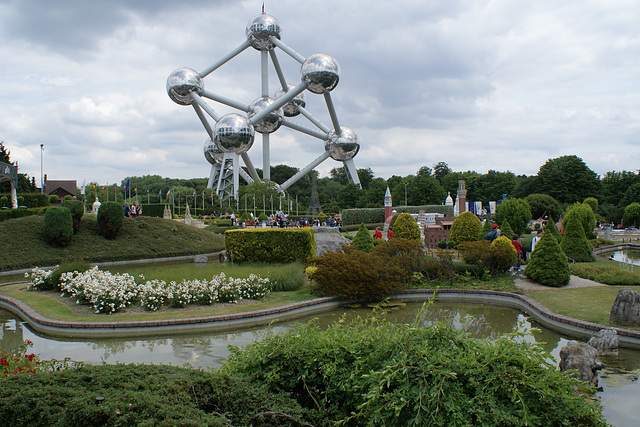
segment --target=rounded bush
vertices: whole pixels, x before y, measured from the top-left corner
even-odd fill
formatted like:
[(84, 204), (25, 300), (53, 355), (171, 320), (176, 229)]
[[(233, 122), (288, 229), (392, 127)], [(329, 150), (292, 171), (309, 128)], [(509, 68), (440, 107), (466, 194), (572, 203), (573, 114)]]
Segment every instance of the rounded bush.
[(58, 202), (60, 200), (58, 195), (52, 195), (50, 196), (49, 197), (49, 202), (50, 204), (54, 204)]
[(489, 249), (488, 266), (492, 273), (503, 272), (507, 270), (514, 265), (517, 259), (517, 252), (510, 239), (506, 236), (502, 236), (492, 242)]
[(114, 202), (105, 202), (100, 205), (97, 217), (98, 228), (99, 234), (100, 234), (108, 239), (112, 239), (116, 237), (123, 223), (124, 217), (124, 207), (120, 203)]
[(532, 217), (530, 206), (524, 199), (505, 199), (496, 209), (496, 222), (502, 224), (504, 220), (508, 220), (509, 223), (514, 232), (520, 235), (524, 234), (527, 226)]
[(411, 214), (407, 213), (401, 213), (397, 218), (393, 226), (394, 238), (400, 238), (412, 240), (420, 240), (420, 230), (416, 220)]
[(74, 233), (78, 231), (81, 219), (84, 214), (84, 204), (79, 200), (73, 200), (69, 199), (69, 200), (65, 199), (62, 203), (62, 207), (69, 209), (71, 213), (73, 221), (73, 225)]
[(575, 216), (582, 225), (585, 234), (588, 240), (595, 238), (594, 229), (595, 229), (596, 221), (595, 215), (590, 205), (577, 202), (566, 209), (562, 224), (565, 231), (567, 227), (566, 224), (570, 216)]
[(525, 275), (530, 279), (544, 285), (555, 287), (561, 287), (567, 285), (570, 279), (571, 273), (567, 258), (552, 233), (545, 232), (535, 247), (535, 250), (531, 253), (530, 260), (527, 265), (525, 271)]
[(453, 222), (450, 231), (450, 240), (458, 244), (465, 242), (473, 241), (477, 240), (482, 228), (482, 225), (479, 219), (473, 214), (467, 211), (457, 216)]
[(73, 222), (71, 213), (68, 208), (58, 207), (52, 207), (46, 210), (44, 218), (44, 234), (47, 241), (54, 246), (65, 246), (70, 243), (73, 235)]

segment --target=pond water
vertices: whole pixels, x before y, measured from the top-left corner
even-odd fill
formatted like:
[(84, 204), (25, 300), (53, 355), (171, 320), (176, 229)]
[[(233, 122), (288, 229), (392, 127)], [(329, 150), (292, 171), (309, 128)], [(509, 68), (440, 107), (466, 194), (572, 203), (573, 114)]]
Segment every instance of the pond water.
[[(7, 349), (14, 348), (24, 340), (30, 340), (34, 343), (33, 351), (45, 359), (70, 357), (75, 360), (93, 364), (110, 363), (161, 363), (179, 366), (188, 365), (201, 368), (220, 367), (229, 356), (228, 345), (245, 346), (269, 334), (290, 331), (294, 325), (314, 318), (319, 325), (324, 326), (339, 320), (343, 315), (347, 319), (370, 314), (371, 309), (336, 309), (328, 312), (311, 316), (307, 319), (279, 323), (267, 330), (263, 327), (250, 328), (223, 333), (188, 333), (172, 336), (147, 337), (139, 339), (124, 338), (112, 339), (86, 339), (82, 340), (46, 337), (33, 333), (27, 325), (10, 313), (0, 310), (0, 348)], [(571, 337), (562, 335), (541, 326), (518, 310), (485, 304), (439, 302), (430, 306), (421, 319), (421, 324), (427, 325), (442, 321), (464, 330), (476, 338), (495, 338), (517, 330), (531, 333), (525, 337), (527, 341), (540, 343), (557, 364), (559, 351)], [(618, 426), (635, 426), (640, 418), (640, 386), (637, 380), (640, 373), (640, 351), (621, 349), (619, 356), (602, 359), (606, 366), (600, 375), (600, 385), (604, 390), (598, 394), (605, 407), (604, 413), (609, 423)], [(406, 307), (390, 310), (387, 314), (387, 319), (399, 323), (413, 323), (421, 307), (420, 303), (408, 303)]]
[(640, 266), (640, 251), (636, 250), (621, 250), (610, 253), (610, 259), (626, 264), (632, 264), (636, 266)]

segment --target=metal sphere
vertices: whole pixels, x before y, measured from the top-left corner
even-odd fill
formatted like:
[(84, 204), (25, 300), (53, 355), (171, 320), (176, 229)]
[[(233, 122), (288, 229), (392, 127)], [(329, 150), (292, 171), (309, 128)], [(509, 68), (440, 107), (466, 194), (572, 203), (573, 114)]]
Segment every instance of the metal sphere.
[(301, 67), (301, 81), (307, 84), (307, 89), (313, 93), (320, 94), (331, 91), (337, 86), (340, 76), (340, 67), (337, 61), (332, 57), (326, 54), (318, 53), (308, 57)]
[(331, 158), (337, 161), (343, 161), (351, 159), (358, 153), (360, 146), (357, 133), (347, 126), (341, 126), (341, 132), (338, 136), (334, 129), (330, 131), (325, 142), (325, 150), (330, 153)]
[(191, 92), (195, 92), (199, 94), (204, 90), (204, 83), (202, 77), (194, 69), (184, 67), (177, 69), (170, 74), (167, 80), (166, 89), (169, 96), (173, 101), (180, 105), (189, 105), (193, 103), (193, 100), (190, 95)]
[(223, 116), (219, 119), (214, 128), (214, 142), (223, 152), (234, 152), (241, 154), (247, 152), (251, 147), (254, 141), (255, 135), (255, 130), (247, 118), (235, 113), (231, 113)]
[[(254, 127), (257, 132), (264, 134), (268, 134), (274, 132), (280, 128), (284, 119), (284, 113), (282, 107), (268, 114), (265, 118), (254, 124)], [(251, 118), (266, 108), (275, 101), (272, 97), (264, 96), (253, 101), (249, 106), (248, 117)]]
[(251, 43), (251, 46), (257, 50), (272, 50), (274, 46), (269, 39), (272, 36), (280, 40), (281, 38), (282, 29), (277, 19), (270, 15), (264, 13), (255, 17), (247, 24), (246, 31), (247, 40)]
[(217, 164), (221, 164), (223, 159), (224, 153), (211, 139), (207, 139), (204, 145), (204, 155), (206, 159), (209, 163), (213, 165)]
[[(297, 116), (300, 112), (297, 106), (306, 107), (306, 101), (304, 92), (300, 92), (292, 101), (288, 103), (283, 107), (284, 115), (287, 117), (292, 117)], [(282, 97), (286, 92), (280, 87), (275, 94), (275, 99)], [(288, 90), (294, 89), (296, 85), (288, 84)]]

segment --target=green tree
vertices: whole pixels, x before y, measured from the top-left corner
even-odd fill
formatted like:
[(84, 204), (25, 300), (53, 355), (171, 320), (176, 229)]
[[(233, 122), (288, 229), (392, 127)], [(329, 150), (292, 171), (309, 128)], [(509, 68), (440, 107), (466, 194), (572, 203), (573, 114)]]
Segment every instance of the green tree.
[(504, 194), (511, 195), (516, 186), (516, 176), (511, 172), (500, 172), (492, 170), (488, 170), (487, 174), (479, 175), (474, 185), (473, 200), (481, 201), (486, 204), (490, 201), (502, 200), (502, 195)]
[(420, 230), (418, 225), (415, 219), (411, 214), (407, 213), (401, 213), (396, 219), (393, 226), (394, 236), (396, 238), (401, 238), (411, 240), (420, 240)]
[(480, 220), (473, 214), (467, 211), (457, 216), (453, 222), (450, 231), (450, 240), (454, 242), (457, 245), (464, 242), (473, 241), (477, 240), (479, 234), (482, 227)]
[(624, 212), (623, 223), (626, 225), (632, 225), (636, 228), (640, 222), (640, 203), (632, 203), (626, 207)]
[(559, 202), (552, 197), (546, 194), (534, 193), (525, 197), (525, 201), (529, 204), (531, 212), (532, 218), (536, 219), (540, 218), (549, 217), (559, 218), (562, 213), (562, 208)]
[(592, 250), (590, 246), (581, 223), (574, 214), (568, 216), (565, 222), (565, 231), (564, 236), (560, 245), (567, 258), (573, 262), (591, 262), (595, 260), (592, 254)]
[(576, 217), (581, 224), (587, 239), (595, 238), (594, 230), (596, 223), (595, 215), (590, 205), (577, 202), (568, 207), (565, 212), (564, 218), (562, 223), (566, 234), (566, 223), (568, 218), (572, 215)]
[(359, 199), (358, 204), (361, 207), (365, 208), (382, 207), (384, 204), (384, 196), (387, 188), (386, 181), (382, 178), (374, 178), (369, 184), (367, 189), (362, 191), (362, 195)]
[(624, 195), (619, 203), (620, 207), (625, 207), (635, 202), (640, 202), (640, 182), (636, 182), (628, 187), (625, 192)]
[(493, 225), (492, 221), (488, 220), (486, 220), (478, 236), (478, 240), (485, 240), (489, 232), (492, 231)]
[(558, 230), (554, 220), (553, 217), (549, 217), (547, 223), (544, 227), (544, 231), (552, 233), (556, 238), (558, 242), (562, 242), (563, 237)]
[(594, 213), (596, 213), (598, 210), (598, 205), (599, 203), (597, 198), (593, 197), (587, 197), (583, 202), (583, 204), (585, 204), (589, 205)]
[(538, 179), (539, 192), (547, 194), (553, 197), (561, 203), (571, 203), (579, 200), (583, 200), (588, 197), (598, 196), (601, 191), (600, 182), (596, 173), (587, 167), (582, 159), (574, 155), (568, 155), (553, 159), (549, 159), (544, 165), (540, 167), (538, 174)]
[(374, 246), (374, 241), (372, 235), (362, 222), (355, 236), (350, 245), (350, 246), (359, 251), (363, 253), (368, 253)]
[(362, 190), (359, 189), (356, 185), (352, 183), (348, 183), (339, 191), (338, 196), (338, 202), (339, 206), (343, 209), (348, 209), (357, 207), (358, 200)]
[(442, 184), (442, 181), (445, 176), (452, 172), (450, 168), (447, 164), (447, 163), (441, 161), (434, 165), (433, 166), (433, 174), (437, 181)]
[(71, 242), (73, 234), (73, 221), (71, 212), (67, 208), (59, 207), (50, 207), (45, 213), (43, 225), (43, 231), (47, 240), (51, 245), (58, 246), (66, 246)]
[(611, 171), (606, 173), (601, 179), (602, 191), (602, 204), (608, 204), (624, 208), (626, 205), (621, 205), (625, 192), (634, 184), (640, 182), (640, 175), (633, 172), (623, 170), (622, 172)]
[(506, 217), (500, 225), (500, 230), (502, 234), (502, 235), (508, 237), (511, 241), (513, 234), (514, 236), (514, 232), (509, 223), (508, 219), (507, 220)]
[(523, 199), (505, 199), (496, 209), (496, 221), (498, 224), (502, 224), (506, 218), (515, 233), (521, 235), (525, 233), (527, 225), (531, 219), (531, 211), (527, 202)]
[(530, 260), (525, 269), (525, 275), (530, 279), (541, 284), (554, 287), (561, 287), (568, 284), (571, 276), (571, 271), (566, 256), (552, 233), (543, 233), (540, 241), (536, 244), (535, 251), (531, 253)]

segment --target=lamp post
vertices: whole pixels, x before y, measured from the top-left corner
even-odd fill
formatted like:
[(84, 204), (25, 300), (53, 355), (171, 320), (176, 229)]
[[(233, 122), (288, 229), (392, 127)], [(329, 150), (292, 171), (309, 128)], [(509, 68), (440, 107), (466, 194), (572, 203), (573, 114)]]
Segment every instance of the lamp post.
[(41, 194), (44, 193), (44, 184), (43, 165), (43, 158), (44, 144), (40, 144), (41, 152)]
[(408, 183), (404, 182), (406, 183), (403, 183), (405, 191), (405, 206), (407, 206), (407, 187)]

